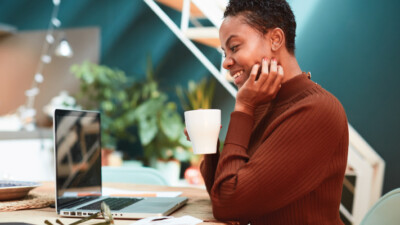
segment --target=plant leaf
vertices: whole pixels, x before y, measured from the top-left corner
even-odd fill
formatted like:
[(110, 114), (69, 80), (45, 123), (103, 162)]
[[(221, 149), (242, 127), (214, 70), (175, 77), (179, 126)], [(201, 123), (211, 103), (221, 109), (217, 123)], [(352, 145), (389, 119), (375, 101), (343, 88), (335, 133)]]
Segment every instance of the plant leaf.
[(138, 126), (139, 132), (139, 137), (142, 144), (143, 145), (145, 146), (149, 144), (155, 137), (158, 131), (157, 122), (157, 118), (153, 116), (147, 116), (149, 117), (141, 118), (141, 120), (139, 122), (139, 128)]
[[(177, 141), (181, 133), (183, 133), (182, 121), (180, 116), (176, 111), (176, 110), (170, 108), (165, 110), (161, 111), (160, 122), (160, 126), (162, 131), (170, 141)], [(172, 104), (174, 103), (169, 103)]]

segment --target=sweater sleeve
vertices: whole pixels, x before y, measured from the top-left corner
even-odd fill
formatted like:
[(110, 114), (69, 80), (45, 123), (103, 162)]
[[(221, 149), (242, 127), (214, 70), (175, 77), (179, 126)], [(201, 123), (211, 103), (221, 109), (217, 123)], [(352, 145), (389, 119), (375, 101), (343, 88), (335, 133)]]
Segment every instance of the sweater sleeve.
[(250, 158), (246, 152), (249, 142), (254, 121), (252, 117), (246, 114), (238, 112), (232, 113), (224, 148), (220, 156), (215, 175), (215, 180), (210, 193), (215, 218), (223, 220), (234, 220), (246, 217), (255, 217), (267, 214), (292, 202), (315, 189), (327, 176), (324, 172), (334, 152), (343, 138), (347, 124), (341, 105), (328, 103), (322, 101), (312, 104), (303, 104), (287, 112), (272, 123), (267, 129), (268, 136)]
[(219, 151), (219, 147), (220, 143), (218, 139), (217, 149), (217, 153), (215, 154), (208, 154), (204, 155), (204, 158), (200, 166), (200, 170), (204, 180), (206, 188), (209, 194), (211, 193), (211, 189), (214, 183), (215, 173), (219, 159), (220, 155)]

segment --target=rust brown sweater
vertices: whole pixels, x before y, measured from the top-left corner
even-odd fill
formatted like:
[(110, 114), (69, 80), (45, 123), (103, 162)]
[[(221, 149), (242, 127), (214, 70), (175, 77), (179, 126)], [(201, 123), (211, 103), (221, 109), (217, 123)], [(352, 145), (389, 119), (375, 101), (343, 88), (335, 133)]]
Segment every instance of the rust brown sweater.
[(301, 224), (335, 225), (343, 224), (339, 216), (339, 210), (342, 186), (347, 160), (348, 144), (348, 127), (345, 112), (341, 104), (335, 97), (302, 74), (297, 76), (283, 84), (276, 98), (270, 103), (257, 108), (254, 117), (240, 112), (232, 112), (231, 118), (223, 150), (220, 154), (206, 155), (201, 166), (201, 171), (211, 198), (215, 218), (222, 220), (234, 220), (244, 224), (280, 225)]

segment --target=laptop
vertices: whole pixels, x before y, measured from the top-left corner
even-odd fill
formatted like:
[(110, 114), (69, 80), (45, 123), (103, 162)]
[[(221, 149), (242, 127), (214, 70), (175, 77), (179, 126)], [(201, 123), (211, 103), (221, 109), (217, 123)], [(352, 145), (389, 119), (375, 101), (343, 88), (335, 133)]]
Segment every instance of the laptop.
[(103, 201), (110, 206), (111, 212), (114, 218), (122, 218), (139, 219), (152, 216), (164, 216), (170, 214), (177, 209), (184, 205), (189, 200), (185, 197), (145, 197), (141, 198), (125, 197), (112, 197), (102, 196), (101, 155), (101, 128), (100, 113), (95, 111), (87, 111), (56, 109), (54, 113), (53, 125), (54, 139), (56, 178), (56, 210), (59, 215), (69, 217), (82, 217), (95, 214), (100, 211), (101, 203)]

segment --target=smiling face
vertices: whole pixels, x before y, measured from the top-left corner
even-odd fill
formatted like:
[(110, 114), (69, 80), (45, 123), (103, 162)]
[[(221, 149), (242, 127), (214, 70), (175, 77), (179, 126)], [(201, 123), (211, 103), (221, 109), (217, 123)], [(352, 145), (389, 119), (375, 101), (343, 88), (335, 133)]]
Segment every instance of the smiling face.
[(269, 59), (273, 56), (269, 39), (269, 32), (263, 35), (262, 33), (246, 23), (242, 15), (235, 16), (227, 16), (220, 27), (219, 35), (221, 44), (226, 57), (223, 63), (224, 68), (230, 71), (230, 75), (234, 78), (234, 84), (240, 89), (249, 77), (252, 68), (256, 63), (261, 64), (261, 60), (265, 57)]

